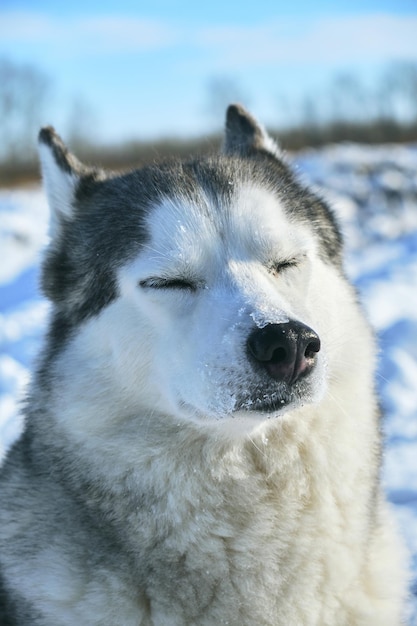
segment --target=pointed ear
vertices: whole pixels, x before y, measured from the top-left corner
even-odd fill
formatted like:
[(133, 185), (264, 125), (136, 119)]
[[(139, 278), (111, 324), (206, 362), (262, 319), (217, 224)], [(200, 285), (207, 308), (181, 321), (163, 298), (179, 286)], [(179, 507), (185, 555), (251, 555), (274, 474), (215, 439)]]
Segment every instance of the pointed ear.
[(228, 155), (239, 155), (243, 156), (257, 150), (268, 152), (277, 157), (281, 151), (275, 141), (270, 137), (262, 125), (257, 122), (240, 104), (233, 104), (228, 107), (226, 115), (226, 125), (223, 149), (224, 153)]
[(50, 207), (50, 235), (53, 237), (61, 231), (62, 226), (65, 221), (71, 220), (73, 213), (74, 196), (80, 179), (86, 169), (68, 150), (59, 136), (52, 127), (44, 127), (39, 134), (39, 151), (43, 181)]

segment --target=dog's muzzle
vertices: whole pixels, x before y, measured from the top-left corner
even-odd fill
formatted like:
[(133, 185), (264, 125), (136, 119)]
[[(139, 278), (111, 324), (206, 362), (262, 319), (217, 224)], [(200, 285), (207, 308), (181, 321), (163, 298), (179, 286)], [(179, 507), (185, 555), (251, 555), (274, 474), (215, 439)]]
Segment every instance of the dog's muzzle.
[(287, 323), (269, 324), (262, 328), (255, 329), (250, 335), (247, 341), (247, 349), (250, 356), (256, 363), (262, 367), (273, 380), (291, 385), (311, 371), (315, 364), (317, 354), (320, 350), (320, 338), (311, 328), (299, 322), (291, 321)]

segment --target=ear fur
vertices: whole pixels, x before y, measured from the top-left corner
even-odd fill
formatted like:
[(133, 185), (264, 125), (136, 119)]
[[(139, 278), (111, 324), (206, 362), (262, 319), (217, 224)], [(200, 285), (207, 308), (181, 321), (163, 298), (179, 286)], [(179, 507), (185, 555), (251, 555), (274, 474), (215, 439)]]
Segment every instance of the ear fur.
[(52, 127), (43, 127), (39, 134), (39, 151), (43, 181), (50, 207), (50, 236), (55, 236), (61, 229), (62, 223), (72, 218), (75, 192), (80, 179), (86, 168), (70, 153), (59, 136)]
[(253, 151), (259, 150), (268, 152), (277, 157), (281, 151), (275, 141), (270, 137), (262, 125), (257, 122), (244, 107), (238, 104), (231, 104), (228, 108), (226, 114), (226, 124), (223, 148), (224, 153), (228, 155), (246, 155)]

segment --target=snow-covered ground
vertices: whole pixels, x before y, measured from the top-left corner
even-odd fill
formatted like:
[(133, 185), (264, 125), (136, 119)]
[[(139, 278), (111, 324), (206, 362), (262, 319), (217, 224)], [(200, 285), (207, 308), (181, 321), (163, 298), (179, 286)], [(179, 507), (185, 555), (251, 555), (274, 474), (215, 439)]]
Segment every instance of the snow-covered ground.
[[(380, 341), (380, 356), (378, 383), (385, 415), (386, 452), (384, 462), (384, 483), (411, 554), (413, 576), (410, 604), (410, 626), (417, 624), (417, 146), (396, 146), (366, 147), (347, 144), (301, 153), (295, 160), (301, 178), (311, 182), (330, 200), (340, 213), (347, 242), (347, 271), (357, 286)], [(25, 190), (0, 192), (0, 457), (20, 431), (21, 423), (18, 412), (19, 400), (35, 355), (38, 351), (47, 316), (48, 306), (37, 290), (39, 271), (39, 252), (46, 241), (47, 223), (46, 201), (41, 190), (37, 187)]]

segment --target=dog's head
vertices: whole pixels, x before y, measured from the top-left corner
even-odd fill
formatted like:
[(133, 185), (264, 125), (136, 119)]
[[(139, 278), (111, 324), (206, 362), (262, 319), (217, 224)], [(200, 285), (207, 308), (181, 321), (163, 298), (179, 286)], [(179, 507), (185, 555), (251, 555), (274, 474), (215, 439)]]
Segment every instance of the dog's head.
[[(84, 376), (84, 399), (88, 398), (88, 384), (95, 399), (100, 393), (123, 409), (155, 411), (192, 419), (220, 418), (245, 414), (267, 416), (321, 398), (327, 379), (336, 373), (335, 338), (342, 348), (347, 341), (339, 336), (349, 315), (334, 304), (350, 300), (341, 268), (341, 238), (333, 215), (323, 201), (296, 180), (265, 130), (241, 107), (233, 105), (228, 108), (223, 152), (220, 156), (152, 165), (123, 175), (111, 175), (84, 166), (71, 155), (51, 128), (40, 131), (40, 148), (45, 184), (52, 212), (51, 243), (44, 262), (43, 289), (54, 305), (44, 367), (53, 362), (62, 376)], [(62, 365), (64, 352), (73, 369)]]

